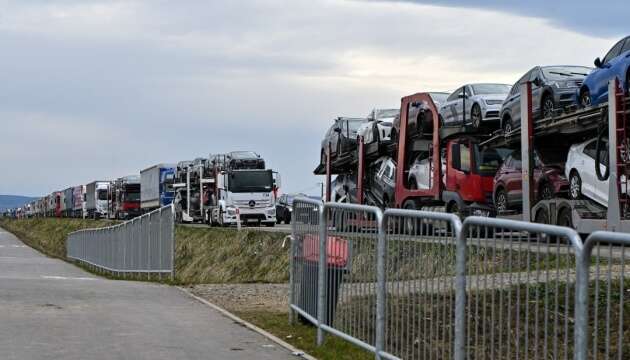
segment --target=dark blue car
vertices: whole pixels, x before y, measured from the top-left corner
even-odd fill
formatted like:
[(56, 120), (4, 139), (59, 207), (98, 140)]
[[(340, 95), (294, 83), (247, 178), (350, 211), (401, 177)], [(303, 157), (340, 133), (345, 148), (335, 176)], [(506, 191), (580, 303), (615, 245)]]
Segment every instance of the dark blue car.
[(596, 68), (587, 76), (579, 92), (581, 106), (599, 105), (608, 101), (608, 85), (609, 81), (617, 77), (621, 83), (625, 91), (628, 91), (630, 80), (630, 35), (616, 43), (601, 61), (600, 58), (595, 59), (595, 64)]

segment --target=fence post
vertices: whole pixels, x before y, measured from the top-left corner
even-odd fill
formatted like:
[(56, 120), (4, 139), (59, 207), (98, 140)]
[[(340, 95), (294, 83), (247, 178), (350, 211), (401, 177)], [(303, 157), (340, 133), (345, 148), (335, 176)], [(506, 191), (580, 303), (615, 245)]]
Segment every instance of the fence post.
[(171, 233), (170, 235), (171, 239), (171, 281), (175, 281), (175, 257), (176, 245), (175, 240), (176, 242), (175, 233), (175, 212), (174, 205), (175, 204), (171, 203), (170, 207), (170, 211), (171, 217), (170, 215)]
[(575, 325), (574, 335), (575, 347), (574, 360), (586, 360), (588, 352), (588, 340), (587, 336), (588, 330), (588, 290), (590, 259), (590, 250), (593, 243), (587, 240), (583, 247), (576, 256), (576, 289), (575, 300), (576, 304), (575, 311)]
[[(295, 246), (296, 232), (296, 222), (292, 220), (291, 229), (290, 243), (289, 245), (290, 249), (289, 262), (289, 324), (294, 326), (295, 320), (295, 312), (291, 305), (295, 304), (294, 283), (295, 279), (294, 268), (295, 264), (294, 263), (295, 252), (296, 244)], [(294, 201), (294, 214), (296, 214), (300, 205)]]
[(453, 230), (456, 241), (456, 261), (455, 296), (456, 300), (455, 307), (455, 318), (454, 360), (465, 360), (466, 320), (466, 267), (467, 247), (465, 233), (468, 230), (466, 225), (461, 226), (457, 229), (455, 226)]
[(318, 321), (317, 332), (317, 345), (320, 346), (324, 343), (324, 332), (321, 326), (324, 324), (326, 317), (326, 277), (327, 273), (326, 268), (326, 264), (327, 260), (326, 255), (327, 233), (327, 227), (326, 204), (321, 209), (319, 216), (320, 235), (319, 238), (319, 255), (318, 290), (317, 317)]
[(376, 213), (376, 217), (378, 233), (377, 244), (377, 288), (376, 311), (375, 347), (375, 359), (380, 360), (381, 358), (381, 352), (384, 351), (385, 339), (385, 320), (386, 298), (386, 265), (387, 247), (385, 235), (385, 220), (386, 218), (380, 209)]

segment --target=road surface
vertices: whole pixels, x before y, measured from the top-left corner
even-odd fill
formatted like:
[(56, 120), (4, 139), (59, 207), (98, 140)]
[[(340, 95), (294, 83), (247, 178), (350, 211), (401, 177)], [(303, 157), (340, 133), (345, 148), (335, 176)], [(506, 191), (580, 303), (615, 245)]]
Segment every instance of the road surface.
[(29, 359), (151, 359), (295, 359), (289, 352), (264, 337), (239, 325), (173, 287), (149, 283), (110, 280), (99, 278), (63, 261), (46, 257), (26, 246), (12, 235), (0, 228), (0, 360)]

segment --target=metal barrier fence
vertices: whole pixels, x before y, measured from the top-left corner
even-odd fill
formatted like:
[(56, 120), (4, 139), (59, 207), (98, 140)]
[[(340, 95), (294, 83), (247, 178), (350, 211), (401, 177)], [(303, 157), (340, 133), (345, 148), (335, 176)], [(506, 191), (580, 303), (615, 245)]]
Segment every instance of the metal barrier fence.
[(174, 277), (174, 211), (173, 206), (169, 205), (120, 224), (104, 228), (80, 230), (69, 234), (66, 243), (67, 257), (105, 271), (121, 274), (146, 273), (150, 278), (150, 274), (169, 274)]
[(463, 223), (451, 214), (393, 209), (383, 212), (377, 208), (358, 205), (323, 203), (297, 198), (294, 203), (293, 239), (291, 253), (290, 316), (293, 321), (296, 315), (318, 327), (318, 344), (323, 344), (325, 332), (341, 337), (375, 354), (377, 359), (471, 359), (476, 358), (509, 359), (569, 359), (630, 358), (630, 319), (630, 280), (626, 276), (626, 247), (630, 246), (630, 235), (596, 231), (583, 243), (579, 235), (570, 228), (493, 218), (469, 217)]

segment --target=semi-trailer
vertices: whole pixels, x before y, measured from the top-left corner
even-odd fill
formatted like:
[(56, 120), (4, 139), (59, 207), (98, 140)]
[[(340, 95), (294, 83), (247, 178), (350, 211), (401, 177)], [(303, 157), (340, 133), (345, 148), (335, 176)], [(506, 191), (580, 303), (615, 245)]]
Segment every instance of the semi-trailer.
[(175, 174), (175, 165), (171, 164), (158, 164), (145, 169), (140, 172), (140, 207), (142, 212), (148, 212), (161, 207), (166, 206), (172, 203), (174, 195), (174, 191), (173, 186)]
[(63, 190), (62, 195), (61, 210), (63, 218), (64, 217), (72, 217), (74, 206), (74, 187), (70, 187)]
[(72, 217), (79, 218), (83, 218), (84, 216), (83, 212), (84, 208), (84, 201), (85, 185), (79, 185), (74, 187), (73, 188), (73, 200), (72, 213)]
[(131, 175), (119, 178), (111, 182), (108, 193), (108, 214), (109, 218), (114, 219), (127, 220), (135, 217), (141, 214), (140, 202), (141, 192), (141, 179), (139, 175)]
[(86, 189), (85, 198), (87, 217), (95, 219), (103, 218), (107, 218), (108, 214), (108, 191), (110, 183), (107, 181), (94, 181), (86, 185)]

